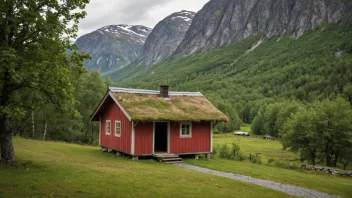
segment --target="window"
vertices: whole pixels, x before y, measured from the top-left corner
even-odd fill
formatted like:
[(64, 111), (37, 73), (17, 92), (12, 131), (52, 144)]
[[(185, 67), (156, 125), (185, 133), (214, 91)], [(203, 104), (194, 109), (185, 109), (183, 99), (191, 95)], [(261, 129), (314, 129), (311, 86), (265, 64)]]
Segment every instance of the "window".
[(192, 137), (192, 124), (190, 123), (181, 123), (180, 126), (181, 124), (180, 129), (180, 137), (183, 138), (187, 138)]
[(121, 137), (121, 121), (115, 121), (115, 136), (117, 137)]
[(106, 120), (106, 135), (111, 135), (111, 121), (110, 120)]

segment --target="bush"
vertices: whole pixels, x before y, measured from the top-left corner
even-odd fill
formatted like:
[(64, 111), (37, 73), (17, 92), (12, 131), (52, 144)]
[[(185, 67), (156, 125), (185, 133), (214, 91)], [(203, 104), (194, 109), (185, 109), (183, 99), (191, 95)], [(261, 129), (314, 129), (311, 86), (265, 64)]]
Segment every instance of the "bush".
[[(219, 147), (220, 148), (215, 147), (216, 149), (216, 154), (217, 152), (219, 153), (219, 157), (221, 158), (235, 160), (239, 161), (243, 161), (245, 158), (244, 154), (240, 151), (240, 146), (234, 143), (233, 142), (232, 146), (227, 146), (229, 145), (225, 144)], [(214, 149), (213, 152), (214, 154)]]
[(262, 164), (262, 162), (261, 158), (257, 153), (254, 157), (253, 155), (251, 162), (257, 164)]
[(240, 146), (234, 143), (232, 143), (231, 158), (232, 159), (239, 161), (243, 161), (245, 158), (244, 154), (240, 151)]
[(216, 145), (214, 147), (213, 145), (213, 150), (212, 155), (213, 157), (218, 155), (219, 153), (219, 147), (220, 146)]
[(227, 144), (223, 144), (225, 145), (220, 146), (219, 151), (219, 157), (222, 158), (227, 159), (231, 159), (231, 151), (229, 147), (228, 148)]
[[(290, 164), (286, 162), (282, 162), (279, 160), (275, 160), (271, 158), (272, 159), (269, 159), (267, 164), (268, 166), (277, 167), (288, 169), (291, 169)], [(297, 166), (293, 164), (292, 169), (299, 169), (299, 167), (297, 167)]]

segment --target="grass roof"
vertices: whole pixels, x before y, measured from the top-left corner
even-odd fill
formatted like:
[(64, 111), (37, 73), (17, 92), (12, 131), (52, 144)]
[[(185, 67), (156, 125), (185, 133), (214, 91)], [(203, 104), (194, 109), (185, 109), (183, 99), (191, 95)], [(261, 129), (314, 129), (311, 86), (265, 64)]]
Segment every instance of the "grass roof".
[(229, 119), (210, 102), (204, 97), (196, 96), (170, 96), (170, 100), (166, 100), (155, 95), (149, 94), (142, 94), (120, 93), (113, 93), (114, 96), (131, 117), (132, 120), (139, 121), (208, 121), (218, 121), (227, 122)]

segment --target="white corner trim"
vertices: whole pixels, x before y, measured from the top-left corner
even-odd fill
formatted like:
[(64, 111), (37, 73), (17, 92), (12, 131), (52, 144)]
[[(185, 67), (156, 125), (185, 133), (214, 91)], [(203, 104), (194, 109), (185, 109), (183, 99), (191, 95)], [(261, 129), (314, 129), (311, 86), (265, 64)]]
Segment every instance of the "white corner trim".
[(168, 122), (168, 135), (167, 133), (168, 137), (167, 142), (168, 140), (167, 145), (168, 143), (167, 147), (167, 150), (169, 154), (170, 152), (170, 128), (171, 122)]
[(131, 154), (134, 155), (135, 153), (135, 128), (133, 120), (132, 122), (132, 127), (131, 142)]
[(153, 154), (155, 154), (155, 122), (153, 122), (153, 146), (152, 144), (153, 149), (152, 150)]
[(210, 133), (211, 133), (210, 136), (211, 140), (210, 138), (210, 151), (212, 154), (213, 150), (213, 123), (211, 120), (210, 125), (211, 128)]
[[(122, 130), (121, 121), (117, 120), (115, 120), (115, 127), (114, 125), (115, 129), (115, 131), (114, 132), (116, 133), (114, 133), (115, 137), (121, 137)], [(119, 123), (120, 125), (120, 134), (117, 134), (116, 131), (117, 133), (117, 129), (116, 124)]]
[[(192, 138), (192, 122), (180, 122), (180, 138)], [(190, 134), (188, 135), (182, 135), (182, 124), (189, 124), (190, 126)]]
[(101, 125), (102, 127), (101, 122), (101, 114), (99, 117), (99, 146), (101, 146)]
[[(105, 134), (107, 135), (111, 135), (111, 120), (106, 120), (105, 123)], [(108, 134), (107, 126), (108, 128), (108, 124), (109, 122), (110, 130)]]
[(131, 121), (131, 117), (130, 116), (127, 112), (118, 101), (110, 91), (109, 93), (110, 97), (112, 98), (122, 111), (128, 119), (130, 121)]

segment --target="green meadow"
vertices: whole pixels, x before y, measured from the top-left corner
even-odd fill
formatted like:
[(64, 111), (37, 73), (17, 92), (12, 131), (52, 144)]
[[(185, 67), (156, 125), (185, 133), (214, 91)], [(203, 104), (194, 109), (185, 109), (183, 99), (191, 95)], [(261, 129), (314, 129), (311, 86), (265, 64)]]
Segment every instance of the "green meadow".
[[(328, 175), (324, 173), (317, 173), (312, 171), (300, 169), (301, 162), (299, 160), (299, 155), (282, 149), (282, 144), (277, 140), (264, 140), (260, 137), (248, 137), (234, 136), (232, 132), (225, 134), (214, 134), (214, 146), (219, 145), (228, 144), (230, 147), (233, 142), (240, 145), (241, 150), (247, 158), (245, 161), (238, 161), (226, 159), (215, 158), (210, 160), (186, 160), (187, 163), (215, 170), (245, 175), (254, 177), (302, 187), (345, 197), (352, 197), (352, 178), (347, 178), (339, 176)], [(252, 163), (248, 160), (249, 154), (255, 154), (260, 153), (262, 164), (256, 164)], [(280, 164), (278, 165), (268, 165), (268, 160), (271, 159)], [(289, 163), (293, 163), (296, 168), (295, 170), (289, 170)], [(240, 131), (246, 131), (242, 127)]]
[(167, 197), (256, 197), (259, 193), (263, 197), (290, 197), (283, 193), (262, 187), (232, 180), (196, 172), (172, 165), (160, 163), (150, 160), (131, 161), (127, 158), (117, 157), (111, 153), (102, 153), (99, 147), (83, 146), (72, 144), (50, 142), (36, 141), (19, 138), (14, 138), (15, 151), (19, 160), (26, 163), (13, 166), (5, 165), (0, 165), (0, 197)]

